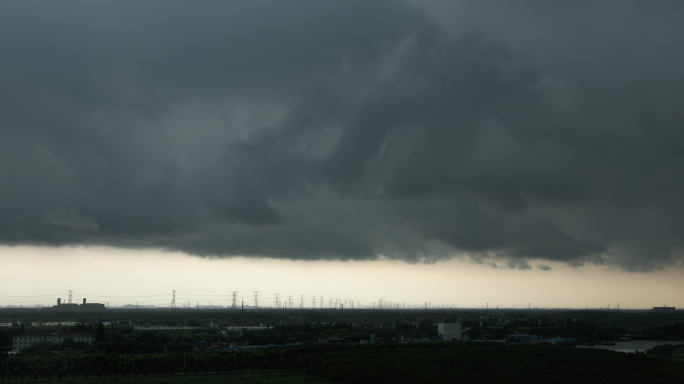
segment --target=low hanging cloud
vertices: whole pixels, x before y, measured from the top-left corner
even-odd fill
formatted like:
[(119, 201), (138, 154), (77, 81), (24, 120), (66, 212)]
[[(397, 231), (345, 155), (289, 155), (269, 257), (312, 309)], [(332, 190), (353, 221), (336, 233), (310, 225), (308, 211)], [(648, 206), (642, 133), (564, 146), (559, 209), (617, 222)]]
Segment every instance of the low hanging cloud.
[(684, 111), (684, 79), (680, 74), (684, 33), (677, 18), (682, 4), (627, 1), (619, 4), (587, 2), (541, 6), (535, 1), (495, 7), (476, 2), (390, 2), (369, 0), (338, 2), (206, 2), (195, 4), (178, 2), (46, 3), (38, 7), (20, 2), (0, 4), (0, 138), (0, 243), (10, 245), (95, 245), (172, 250), (200, 256), (239, 256), (318, 260), (368, 260), (387, 258), (416, 263), (463, 257), (498, 267), (531, 269), (530, 262), (612, 265), (631, 271), (647, 271), (676, 264), (682, 256), (684, 221)]
[(98, 224), (91, 218), (81, 216), (77, 210), (73, 208), (64, 208), (62, 207), (55, 211), (46, 213), (43, 220), (48, 224), (59, 227), (63, 227), (75, 230), (95, 230), (99, 228)]

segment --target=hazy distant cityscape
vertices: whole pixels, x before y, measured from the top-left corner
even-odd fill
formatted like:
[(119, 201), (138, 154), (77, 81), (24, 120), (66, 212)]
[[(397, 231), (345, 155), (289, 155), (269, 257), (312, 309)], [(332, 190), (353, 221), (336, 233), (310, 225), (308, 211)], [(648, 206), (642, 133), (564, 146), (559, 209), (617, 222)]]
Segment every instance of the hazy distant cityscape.
[[(320, 296), (274, 294), (270, 297), (263, 295), (258, 291), (249, 296), (240, 296), (238, 291), (228, 295), (211, 294), (207, 295), (184, 295), (174, 291), (169, 294), (145, 295), (141, 297), (146, 299), (125, 301), (131, 297), (99, 296), (108, 300), (101, 303), (91, 303), (84, 297), (79, 305), (73, 297), (80, 295), (70, 290), (68, 294), (60, 295), (50, 295), (56, 297), (51, 305), (46, 303), (46, 296), (41, 296), (37, 303), (30, 304), (30, 300), (7, 300), (15, 302), (20, 301), (20, 304), (0, 305), (0, 308), (37, 308), (66, 311), (88, 311), (108, 308), (113, 309), (229, 309), (236, 310), (241, 308), (256, 309), (328, 309), (351, 310), (355, 309), (374, 310), (479, 309), (491, 310), (504, 309), (521, 309), (536, 310), (540, 309), (569, 310), (649, 310), (653, 311), (674, 310), (679, 308), (664, 306), (658, 306), (642, 308), (608, 303), (604, 306), (594, 307), (560, 307), (547, 306), (541, 307), (528, 303), (524, 305), (502, 306), (486, 303), (482, 306), (459, 306), (455, 304), (439, 304), (428, 301), (419, 303), (395, 302), (380, 298), (376, 301), (366, 301)], [(0, 296), (0, 303), (3, 303), (3, 298), (16, 296)], [(186, 297), (193, 297), (192, 301), (185, 301)], [(204, 300), (197, 300), (198, 297), (204, 297)], [(150, 301), (149, 297), (158, 297)], [(205, 299), (212, 296), (210, 300)]]
[[(643, 309), (607, 305), (603, 308), (535, 308), (530, 302), (527, 307), (507, 308), (485, 305), (478, 308), (460, 308), (454, 305), (406, 304), (379, 299), (369, 305), (348, 299), (310, 297), (311, 305), (305, 305), (304, 296), (279, 295), (271, 301), (263, 299), (257, 291), (251, 304), (244, 304), (238, 291), (225, 296), (215, 295), (204, 305), (185, 301), (186, 305), (179, 305), (180, 294), (155, 295), (155, 304), (123, 304), (123, 298), (108, 296), (121, 304), (97, 303), (70, 291), (65, 297), (57, 297), (52, 306), (13, 306), (0, 308), (0, 356), (14, 368), (10, 377), (20, 381), (34, 374), (28, 367), (34, 356), (56, 362), (55, 367), (37, 374), (46, 379), (54, 377), (87, 378), (97, 374), (107, 377), (148, 377), (155, 370), (165, 375), (183, 377), (198, 375), (234, 375), (248, 373), (311, 373), (330, 378), (339, 378), (339, 371), (321, 371), (316, 362), (322, 359), (354, 372), (363, 365), (348, 365), (350, 356), (362, 356), (382, 368), (388, 361), (382, 351), (390, 351), (415, 361), (432, 356), (437, 359), (445, 353), (455, 354), (464, 358), (486, 359), (513, 351), (515, 355), (500, 363), (510, 375), (541, 351), (544, 356), (533, 359), (542, 371), (550, 364), (542, 363), (558, 357), (578, 359), (587, 367), (607, 360), (594, 354), (608, 350), (616, 351), (613, 358), (619, 366), (626, 363), (621, 356), (640, 354), (647, 357), (643, 371), (663, 377), (677, 377), (677, 372), (669, 373), (654, 363), (659, 359), (678, 359), (684, 348), (684, 311), (673, 307), (661, 306)], [(182, 363), (189, 355), (198, 363), (197, 368)], [(137, 368), (122, 368), (129, 359), (136, 361)], [(168, 362), (163, 368), (153, 368), (159, 360)], [(75, 369), (64, 370), (64, 361), (74, 365)], [(93, 368), (95, 363), (108, 366), (100, 371)], [(438, 365), (433, 372), (441, 372), (448, 366)], [(228, 300), (229, 305), (213, 304)]]

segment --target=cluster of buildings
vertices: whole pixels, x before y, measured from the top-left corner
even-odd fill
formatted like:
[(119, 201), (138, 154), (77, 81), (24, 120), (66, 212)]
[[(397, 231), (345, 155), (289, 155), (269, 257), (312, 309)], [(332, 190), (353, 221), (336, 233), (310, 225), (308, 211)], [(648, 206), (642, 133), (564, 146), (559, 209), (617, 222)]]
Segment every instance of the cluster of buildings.
[(665, 306), (661, 307), (653, 307), (653, 312), (656, 313), (663, 314), (676, 313), (676, 307), (670, 307)]
[[(460, 321), (456, 323), (438, 323), (438, 335), (431, 337), (426, 334), (418, 332), (403, 333), (389, 339), (392, 342), (401, 342), (399, 343), (416, 342), (443, 341), (463, 340), (464, 336), (464, 332), (467, 333), (469, 329), (462, 330)], [(318, 342), (325, 344), (348, 344), (351, 342), (351, 338), (347, 336), (341, 337), (319, 338)], [(383, 342), (382, 340), (378, 340), (375, 333), (371, 333), (370, 340), (361, 340), (359, 344), (376, 344), (378, 341)]]
[(57, 305), (50, 307), (46, 307), (42, 309), (55, 310), (65, 312), (83, 312), (100, 311), (105, 310), (105, 305), (100, 303), (87, 303), (86, 298), (83, 298), (82, 304), (70, 303), (62, 303), (61, 298), (57, 298)]
[(92, 345), (95, 337), (92, 333), (88, 332), (25, 332), (15, 335), (13, 338), (12, 350), (16, 352), (20, 351), (23, 349), (28, 348), (39, 342), (49, 341), (55, 344), (62, 344), (67, 338), (71, 338), (75, 342), (83, 342)]

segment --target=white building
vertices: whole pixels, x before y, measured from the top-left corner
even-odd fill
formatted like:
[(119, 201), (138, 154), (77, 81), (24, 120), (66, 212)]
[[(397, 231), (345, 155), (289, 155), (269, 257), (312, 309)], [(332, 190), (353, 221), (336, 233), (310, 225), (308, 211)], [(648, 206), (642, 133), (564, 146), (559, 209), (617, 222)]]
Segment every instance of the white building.
[(438, 335), (442, 336), (444, 341), (459, 340), (463, 339), (462, 338), (462, 333), (461, 326), (460, 322), (458, 323), (438, 323)]
[(15, 335), (13, 338), (13, 351), (19, 351), (25, 348), (29, 347), (38, 342), (45, 341), (50, 341), (56, 344), (61, 344), (65, 339), (70, 338), (75, 342), (84, 342), (90, 345), (93, 344), (95, 336), (89, 332), (59, 332), (55, 333), (45, 332), (26, 332)]

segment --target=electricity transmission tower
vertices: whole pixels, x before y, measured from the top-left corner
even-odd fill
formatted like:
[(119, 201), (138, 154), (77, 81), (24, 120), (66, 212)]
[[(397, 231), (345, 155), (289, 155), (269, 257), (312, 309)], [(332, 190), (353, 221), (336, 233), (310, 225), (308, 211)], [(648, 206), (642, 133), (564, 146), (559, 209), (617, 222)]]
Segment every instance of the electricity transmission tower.
[(73, 290), (69, 290), (68, 293), (69, 291), (68, 300), (68, 304), (72, 304), (72, 296)]
[(175, 298), (176, 294), (176, 290), (173, 290), (172, 300), (171, 304), (171, 308), (174, 309), (176, 308), (176, 302)]
[(299, 305), (300, 313), (300, 318), (301, 320), (302, 312), (303, 305), (304, 299), (304, 295), (300, 295), (300, 307)]
[(232, 304), (231, 308), (235, 310), (237, 310), (237, 294), (240, 292), (238, 291), (233, 291), (232, 294)]
[(258, 309), (258, 295), (260, 291), (253, 291), (254, 293), (254, 303), (255, 309)]

